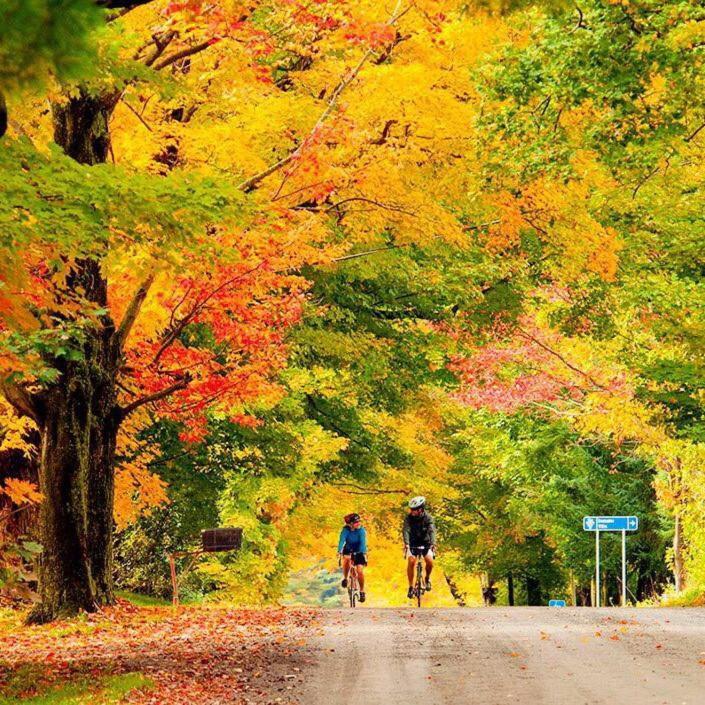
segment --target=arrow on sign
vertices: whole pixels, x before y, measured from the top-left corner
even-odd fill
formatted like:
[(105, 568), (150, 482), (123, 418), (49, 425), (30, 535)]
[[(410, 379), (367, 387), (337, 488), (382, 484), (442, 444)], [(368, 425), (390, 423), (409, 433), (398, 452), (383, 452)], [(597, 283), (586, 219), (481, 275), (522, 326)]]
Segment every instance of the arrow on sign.
[(635, 529), (637, 526), (637, 521), (636, 517), (630, 517), (629, 520), (629, 528), (631, 529)]

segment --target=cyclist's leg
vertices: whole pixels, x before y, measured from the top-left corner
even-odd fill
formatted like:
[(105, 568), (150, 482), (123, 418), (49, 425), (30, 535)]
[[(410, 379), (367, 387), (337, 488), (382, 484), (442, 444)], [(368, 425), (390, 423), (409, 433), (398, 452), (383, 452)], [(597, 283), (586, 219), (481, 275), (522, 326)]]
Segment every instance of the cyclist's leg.
[(364, 565), (357, 565), (356, 567), (360, 591), (363, 592), (365, 591), (365, 586)]
[(426, 577), (429, 578), (432, 572), (434, 563), (434, 559), (431, 551), (429, 551), (424, 557), (426, 572)]
[(343, 555), (342, 563), (344, 578), (346, 580), (348, 579), (351, 563), (351, 555)]
[(354, 570), (356, 570), (360, 592), (364, 594), (365, 588), (365, 584), (364, 567), (366, 564), (366, 559), (364, 554), (360, 553), (356, 553), (353, 557), (353, 562)]
[(416, 567), (417, 557), (413, 555), (409, 555), (407, 561), (407, 575), (408, 579), (409, 587), (413, 587), (415, 582), (415, 571)]

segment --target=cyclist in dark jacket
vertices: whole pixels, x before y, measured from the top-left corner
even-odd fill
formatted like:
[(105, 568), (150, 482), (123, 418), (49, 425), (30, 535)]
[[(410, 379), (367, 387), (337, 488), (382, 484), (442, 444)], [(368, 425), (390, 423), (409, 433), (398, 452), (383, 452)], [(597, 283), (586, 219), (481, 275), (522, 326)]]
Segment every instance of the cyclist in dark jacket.
[(426, 570), (426, 592), (431, 590), (430, 576), (433, 569), (433, 562), (436, 545), (436, 530), (433, 518), (426, 510), (425, 497), (415, 497), (409, 503), (410, 510), (405, 518), (403, 527), (404, 554), (407, 559), (407, 573), (409, 585), (407, 597), (411, 599), (414, 595), (414, 585), (416, 565), (417, 560), (423, 556)]

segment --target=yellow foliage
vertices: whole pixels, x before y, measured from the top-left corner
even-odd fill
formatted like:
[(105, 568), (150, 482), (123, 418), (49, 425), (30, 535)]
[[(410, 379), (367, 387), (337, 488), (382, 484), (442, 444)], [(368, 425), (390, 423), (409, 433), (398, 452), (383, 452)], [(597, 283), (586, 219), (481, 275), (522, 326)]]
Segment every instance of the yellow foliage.
[(127, 417), (118, 434), (118, 456), (127, 459), (118, 465), (115, 475), (115, 494), (113, 511), (117, 529), (123, 529), (142, 515), (147, 514), (154, 508), (168, 502), (166, 483), (157, 475), (149, 470), (149, 463), (158, 455), (158, 448), (142, 445), (138, 439), (138, 432), (150, 421), (146, 410), (142, 409)]
[(20, 450), (27, 458), (36, 453), (36, 446), (28, 442), (28, 434), (32, 431), (36, 429), (36, 424), (29, 417), (23, 416), (18, 416), (5, 400), (0, 396), (0, 452), (12, 450)]

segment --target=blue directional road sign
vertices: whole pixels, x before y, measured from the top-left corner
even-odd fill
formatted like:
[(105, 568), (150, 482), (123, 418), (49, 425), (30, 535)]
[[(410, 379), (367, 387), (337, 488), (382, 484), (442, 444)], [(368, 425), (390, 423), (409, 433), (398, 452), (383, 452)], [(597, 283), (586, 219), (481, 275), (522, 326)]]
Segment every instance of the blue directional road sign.
[(587, 516), (583, 518), (583, 529), (586, 531), (634, 531), (638, 530), (639, 521), (637, 516)]
[(553, 599), (549, 601), (549, 607), (565, 607), (566, 605), (566, 600)]

